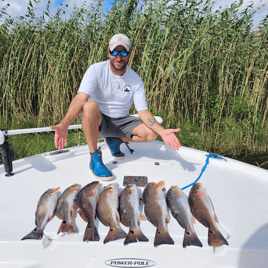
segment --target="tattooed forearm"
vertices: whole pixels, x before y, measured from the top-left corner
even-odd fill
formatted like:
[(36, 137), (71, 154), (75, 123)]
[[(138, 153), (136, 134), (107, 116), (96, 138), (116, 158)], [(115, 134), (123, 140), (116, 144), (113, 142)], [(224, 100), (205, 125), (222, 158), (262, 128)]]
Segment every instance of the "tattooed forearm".
[(149, 125), (149, 126), (153, 126), (155, 124), (155, 120), (151, 119), (147, 119), (147, 121)]

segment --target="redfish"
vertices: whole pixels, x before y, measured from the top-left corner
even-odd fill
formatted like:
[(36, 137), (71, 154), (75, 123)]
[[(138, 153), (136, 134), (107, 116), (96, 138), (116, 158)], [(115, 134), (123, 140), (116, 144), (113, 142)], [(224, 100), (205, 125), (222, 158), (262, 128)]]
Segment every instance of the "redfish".
[(62, 233), (68, 233), (66, 234), (76, 233), (77, 230), (72, 221), (72, 219), (75, 215), (75, 212), (76, 208), (74, 204), (74, 200), (77, 194), (81, 188), (81, 184), (74, 184), (66, 189), (63, 193), (59, 199), (57, 204), (56, 215), (58, 218), (62, 220), (62, 222), (60, 226), (57, 234)]
[(145, 218), (139, 210), (139, 197), (137, 187), (134, 183), (133, 185), (129, 185), (121, 192), (120, 197), (120, 208), (121, 222), (127, 227), (129, 227), (129, 231), (126, 238), (124, 242), (124, 245), (128, 245), (129, 243), (133, 243), (139, 241), (145, 242), (149, 241), (147, 237), (143, 234), (139, 227), (140, 223), (141, 220), (145, 220)]
[(195, 221), (193, 216), (190, 210), (190, 208), (186, 194), (182, 191), (180, 187), (176, 186), (172, 186), (168, 191), (166, 197), (167, 202), (168, 206), (171, 210), (172, 215), (177, 221), (180, 225), (181, 227), (185, 229), (183, 244), (183, 247), (190, 246), (192, 245), (202, 247), (202, 244), (198, 238), (194, 229), (193, 224)]
[(109, 226), (111, 228), (110, 229), (103, 243), (107, 243), (111, 241), (117, 240), (123, 238), (124, 238), (128, 235), (125, 232), (119, 225), (120, 218), (118, 210), (119, 201), (118, 194), (119, 190), (119, 186), (117, 183), (113, 183), (104, 188), (104, 189), (99, 196), (99, 199), (97, 207), (97, 214), (99, 219), (105, 226)]
[(35, 214), (35, 222), (36, 228), (30, 233), (21, 239), (21, 240), (30, 239), (34, 239), (38, 240), (42, 239), (43, 235), (43, 231), (47, 222), (51, 221), (51, 220), (55, 214), (55, 211), (57, 203), (57, 196), (56, 194), (60, 187), (59, 187), (52, 189), (48, 189), (40, 198), (38, 202), (37, 207)]
[(228, 243), (222, 235), (217, 227), (218, 218), (217, 217), (211, 200), (205, 189), (203, 187), (201, 183), (197, 183), (192, 186), (190, 191), (188, 199), (191, 211), (194, 217), (203, 225), (208, 228), (208, 242), (209, 246), (220, 246), (224, 244), (228, 245)]
[(156, 233), (154, 241), (154, 247), (158, 246), (162, 244), (174, 244), (173, 240), (169, 234), (167, 228), (167, 224), (170, 220), (168, 212), (166, 200), (164, 194), (162, 190), (166, 184), (163, 180), (158, 183), (149, 183), (145, 189), (143, 193), (143, 201), (145, 205), (144, 211), (147, 218), (155, 227), (157, 227)]
[(78, 209), (78, 212), (84, 221), (87, 222), (87, 226), (84, 234), (83, 241), (99, 241), (100, 239), (95, 223), (96, 210), (97, 204), (99, 200), (99, 195), (101, 187), (101, 185), (99, 181), (95, 181), (91, 183), (90, 183), (83, 187), (77, 195), (75, 202), (76, 205)]

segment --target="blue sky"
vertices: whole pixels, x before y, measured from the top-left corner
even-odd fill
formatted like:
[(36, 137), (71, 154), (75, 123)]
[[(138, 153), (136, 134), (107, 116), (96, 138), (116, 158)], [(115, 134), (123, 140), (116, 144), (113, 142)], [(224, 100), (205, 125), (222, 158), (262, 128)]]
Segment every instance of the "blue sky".
[[(8, 14), (12, 17), (25, 15), (26, 13), (29, 0), (0, 0), (0, 7), (2, 7), (8, 3), (9, 5), (8, 9), (6, 10)], [(244, 8), (251, 3), (254, 3), (254, 7), (257, 11), (255, 17), (255, 25), (257, 25), (261, 20), (268, 12), (268, 0), (244, 0)], [(56, 10), (59, 4), (63, 4), (68, 5), (68, 10), (70, 10), (75, 3), (79, 7), (86, 1), (86, 5), (90, 5), (94, 0), (50, 0), (50, 2), (52, 9)], [(226, 6), (230, 6), (235, 0), (215, 0), (215, 9), (221, 6), (225, 7)], [(104, 12), (108, 12), (115, 0), (104, 0)], [(41, 0), (38, 9), (40, 12), (45, 9), (48, 0)], [(162, 1), (160, 0), (154, 0), (157, 1)], [(172, 0), (169, 2), (173, 2)], [(181, 0), (184, 1), (186, 0)]]

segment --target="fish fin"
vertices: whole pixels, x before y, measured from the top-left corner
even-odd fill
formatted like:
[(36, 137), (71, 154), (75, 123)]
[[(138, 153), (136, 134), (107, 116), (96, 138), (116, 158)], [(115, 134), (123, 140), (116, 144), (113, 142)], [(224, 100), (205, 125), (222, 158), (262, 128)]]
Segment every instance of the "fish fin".
[(125, 238), (127, 235), (124, 230), (123, 230), (119, 227), (115, 227), (117, 228), (110, 228), (110, 229), (106, 237), (103, 242), (105, 244), (111, 241), (117, 240), (123, 238)]
[(170, 218), (169, 214), (167, 214), (166, 219), (166, 223), (169, 223), (170, 222)]
[(116, 209), (116, 217), (117, 221), (120, 221), (120, 216), (118, 211)]
[(72, 218), (73, 217), (75, 213), (74, 214), (74, 210), (73, 208), (70, 212), (70, 217)]
[(135, 230), (130, 229), (128, 234), (124, 242), (124, 245), (128, 245), (129, 243), (133, 243), (139, 241), (143, 242), (147, 242), (149, 241), (147, 237), (144, 235), (140, 229), (133, 229)]
[(216, 214), (215, 213), (214, 211), (214, 221), (218, 223), (219, 222)]
[(39, 228), (35, 228), (34, 230), (25, 236), (20, 240), (24, 240), (29, 239), (41, 240), (43, 236), (43, 229)]
[(192, 215), (191, 220), (191, 221), (194, 225), (196, 223), (195, 219)]
[(88, 224), (85, 231), (83, 239), (83, 241), (89, 242), (87, 241), (99, 241), (100, 239), (97, 229), (95, 225), (93, 226), (91, 226), (88, 222)]
[(162, 190), (165, 186), (165, 182), (163, 181), (161, 181), (157, 183), (154, 187), (154, 188), (158, 190)]
[(52, 215), (48, 218), (47, 222), (50, 222), (52, 220), (53, 216), (53, 214), (50, 214)]
[(76, 233), (76, 231), (77, 231), (75, 227), (71, 221), (67, 222), (66, 221), (62, 221), (62, 222), (59, 229), (57, 234), (62, 233), (66, 233), (70, 234), (72, 233)]
[(51, 193), (52, 194), (54, 194), (60, 190), (60, 187), (56, 187), (58, 188), (54, 188)]
[(227, 245), (229, 245), (227, 241), (222, 235), (218, 229), (212, 229), (214, 230), (209, 229), (208, 232), (208, 242), (209, 246), (220, 246), (224, 244)]
[(201, 247), (203, 246), (201, 242), (194, 231), (193, 232), (189, 232), (185, 230), (183, 244), (183, 248), (185, 248), (187, 246), (192, 246), (190, 245)]
[(173, 239), (172, 239), (167, 230), (163, 229), (164, 230), (160, 230), (157, 228), (154, 242), (154, 246), (156, 247), (162, 244), (172, 244), (173, 246), (174, 242)]
[(60, 187), (56, 187), (56, 189), (55, 187), (51, 193), (52, 194), (53, 194), (57, 193), (60, 189)]
[(131, 189), (130, 189), (129, 191), (129, 195), (130, 195), (135, 191)]
[(79, 214), (82, 219), (86, 222), (88, 222), (88, 221), (84, 213), (80, 207), (78, 210), (78, 212)]
[(138, 220), (141, 221), (145, 221), (146, 219), (144, 215), (140, 212), (139, 212), (138, 216)]

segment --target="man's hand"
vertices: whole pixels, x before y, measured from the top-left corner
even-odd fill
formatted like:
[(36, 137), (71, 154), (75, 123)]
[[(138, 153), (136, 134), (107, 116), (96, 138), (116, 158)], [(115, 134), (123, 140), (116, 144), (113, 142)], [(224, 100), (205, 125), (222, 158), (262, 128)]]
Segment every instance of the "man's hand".
[(179, 141), (174, 133), (180, 131), (180, 129), (167, 129), (160, 133), (160, 134), (163, 140), (167, 145), (169, 148), (171, 144), (171, 147), (175, 150), (179, 150), (179, 149), (181, 146)]
[(58, 150), (60, 150), (64, 148), (64, 145), (67, 146), (67, 142), (68, 128), (61, 124), (54, 126), (50, 126), (50, 130), (51, 129), (55, 130), (55, 145)]

